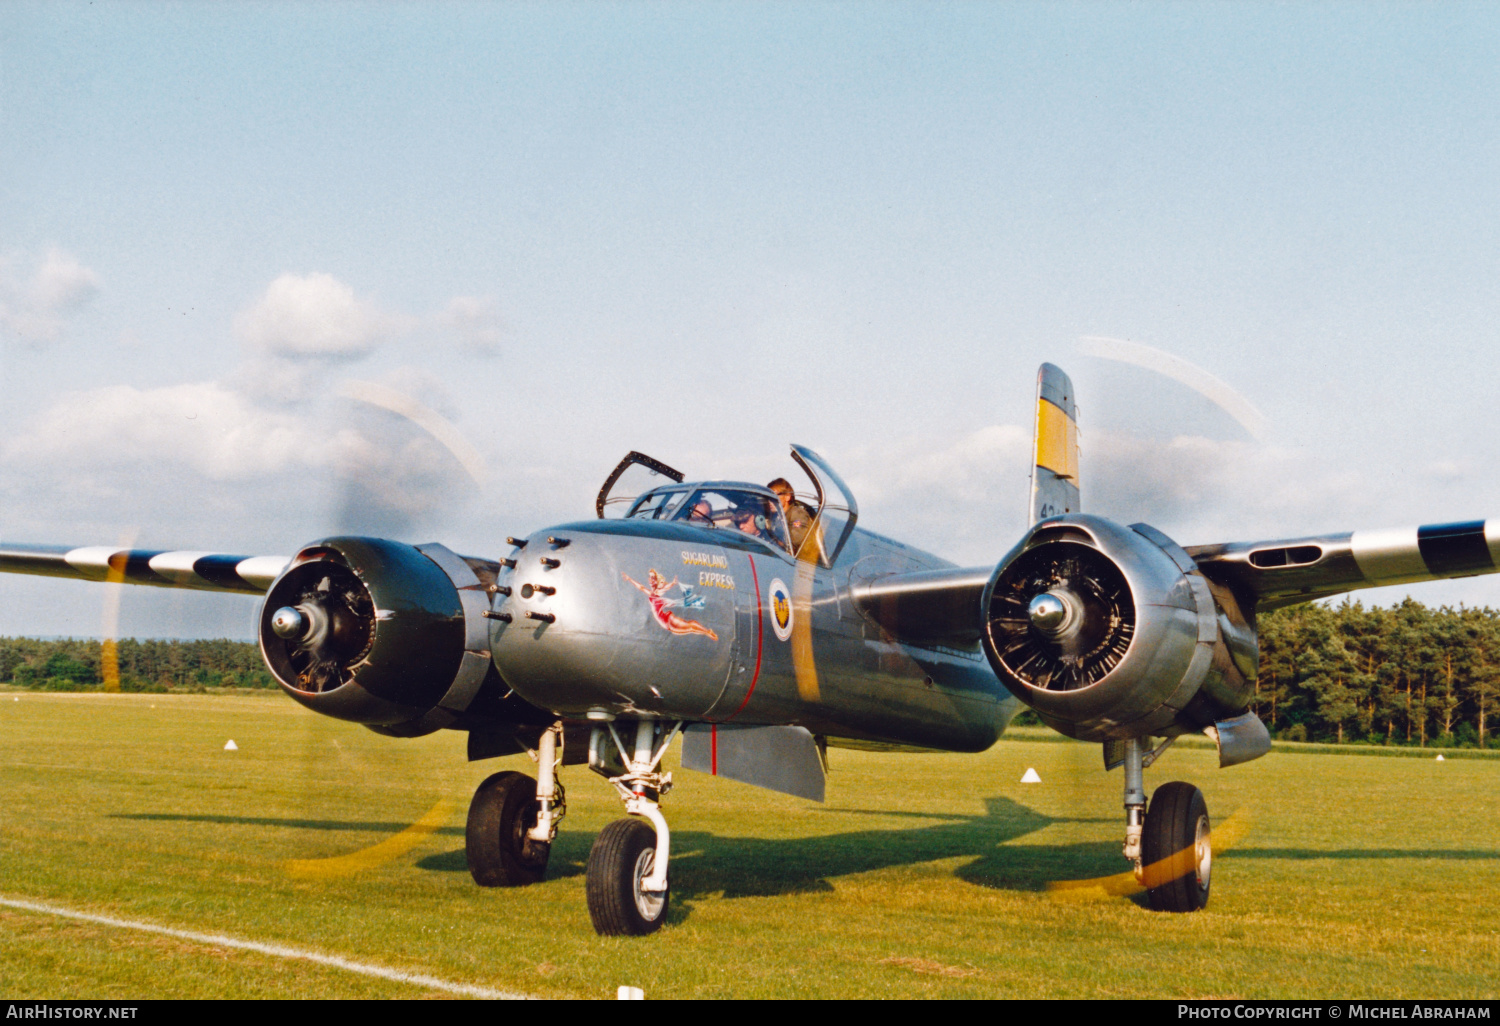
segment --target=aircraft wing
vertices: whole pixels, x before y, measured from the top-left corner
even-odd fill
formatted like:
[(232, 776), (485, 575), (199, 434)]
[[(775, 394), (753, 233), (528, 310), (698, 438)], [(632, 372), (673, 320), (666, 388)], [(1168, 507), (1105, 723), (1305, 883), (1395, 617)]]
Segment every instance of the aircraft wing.
[(913, 644), (942, 644), (965, 646), (977, 642), (982, 632), (980, 610), (984, 588), (994, 574), (994, 566), (955, 568), (893, 574), (855, 585), (851, 589), (852, 597), (863, 614), (896, 637)]
[[(1229, 587), (1247, 605), (1268, 610), (1366, 588), (1493, 573), (1500, 569), (1500, 522), (1475, 521), (1295, 538), (1189, 546), (1184, 550), (1206, 577)], [(910, 643), (964, 645), (978, 641), (982, 630), (980, 610), (984, 588), (994, 573), (993, 566), (893, 574), (853, 586), (852, 596), (865, 616), (899, 638)]]
[(1500, 569), (1500, 521), (1471, 521), (1290, 539), (1191, 546), (1185, 550), (1209, 579), (1226, 584), (1243, 598), (1253, 597), (1258, 609), (1272, 609), (1371, 587), (1493, 573)]
[(291, 559), (285, 556), (246, 556), (194, 551), (163, 551), (124, 549), (103, 546), (81, 547), (0, 544), (0, 572), (68, 578), (100, 582), (114, 582), (248, 594), (263, 594)]

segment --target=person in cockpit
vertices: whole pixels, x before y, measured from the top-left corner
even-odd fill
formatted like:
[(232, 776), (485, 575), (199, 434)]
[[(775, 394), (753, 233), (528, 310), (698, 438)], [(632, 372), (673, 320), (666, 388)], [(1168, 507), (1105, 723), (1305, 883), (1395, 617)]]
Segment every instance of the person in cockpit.
[(713, 519), (710, 503), (706, 499), (700, 498), (691, 508), (686, 519), (695, 525), (713, 528), (717, 526)]
[(781, 504), (790, 534), (793, 553), (799, 552), (811, 528), (815, 515), (809, 507), (795, 498), (794, 490), (785, 478), (777, 478), (769, 483), (767, 487), (776, 494)]
[(779, 511), (775, 501), (747, 494), (735, 514), (735, 527), (742, 532), (761, 539), (784, 550), (787, 548), (787, 541), (781, 530)]

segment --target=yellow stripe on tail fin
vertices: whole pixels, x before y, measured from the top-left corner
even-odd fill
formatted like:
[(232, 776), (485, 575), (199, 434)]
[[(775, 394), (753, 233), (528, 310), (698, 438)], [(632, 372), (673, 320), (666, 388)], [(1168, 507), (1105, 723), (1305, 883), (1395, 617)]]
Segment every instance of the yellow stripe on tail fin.
[(1064, 372), (1052, 364), (1043, 363), (1038, 372), (1037, 406), (1034, 439), (1034, 466), (1031, 491), (1030, 520), (1032, 524), (1049, 517), (1080, 510), (1077, 413), (1072, 383)]

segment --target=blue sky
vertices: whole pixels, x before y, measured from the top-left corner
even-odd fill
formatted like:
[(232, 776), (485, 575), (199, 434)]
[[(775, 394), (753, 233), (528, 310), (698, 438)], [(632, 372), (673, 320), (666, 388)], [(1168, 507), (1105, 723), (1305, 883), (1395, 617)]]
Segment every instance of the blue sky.
[[(282, 554), (335, 528), (348, 461), (397, 459), (414, 495), (410, 538), (492, 555), (505, 535), (589, 514), (597, 484), (627, 448), (640, 448), (697, 476), (787, 474), (786, 443), (813, 444), (850, 479), (869, 526), (967, 563), (997, 559), (1022, 530), (1032, 376), (1043, 359), (1068, 368), (1081, 392), (1086, 507), (1156, 524), (1187, 544), (1500, 515), (1494, 356), (1500, 228), (1500, 18), (1492, 5), (1274, 4), (387, 4), (10, 4), (0, 29), (0, 536), (13, 542), (116, 543)], [(348, 380), (383, 382), (442, 412), (485, 457), (482, 483), (434, 464), (419, 440), (397, 438), (395, 457), (368, 452), (390, 427), (338, 395)], [(1266, 416), (1259, 441), (1193, 392), (1143, 370), (1082, 354), (1083, 336), (1120, 338), (1168, 351), (1225, 381)], [(0, 580), (0, 632), (96, 633), (101, 600), (83, 583)], [(248, 634), (250, 602), (132, 589), (121, 606), (125, 634)], [(1482, 579), (1410, 589), (1425, 601), (1500, 604), (1500, 580)]]

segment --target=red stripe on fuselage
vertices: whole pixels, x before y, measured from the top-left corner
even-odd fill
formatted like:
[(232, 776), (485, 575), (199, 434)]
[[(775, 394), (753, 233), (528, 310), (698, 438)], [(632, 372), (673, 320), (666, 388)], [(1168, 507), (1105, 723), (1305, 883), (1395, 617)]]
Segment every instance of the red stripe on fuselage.
[(717, 775), (717, 724), (711, 725), (711, 775)]
[[(763, 608), (753, 556), (747, 553), (755, 589), (757, 605), (756, 613), (757, 617), (756, 639), (757, 643), (755, 669), (746, 695), (739, 708), (724, 721), (732, 720), (745, 708), (753, 694), (761, 670), (763, 641)], [(716, 758), (716, 732), (715, 734), (715, 760)]]

